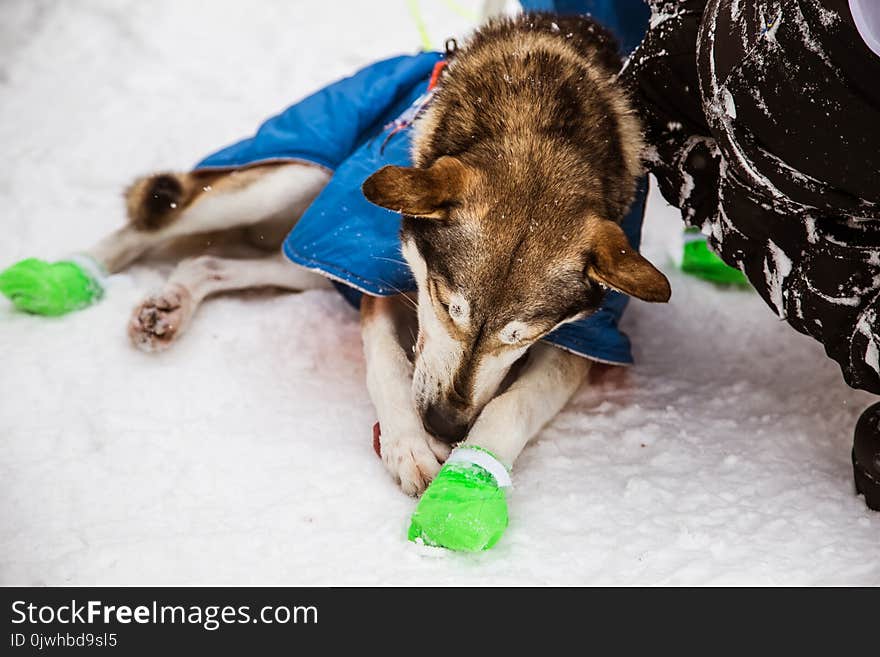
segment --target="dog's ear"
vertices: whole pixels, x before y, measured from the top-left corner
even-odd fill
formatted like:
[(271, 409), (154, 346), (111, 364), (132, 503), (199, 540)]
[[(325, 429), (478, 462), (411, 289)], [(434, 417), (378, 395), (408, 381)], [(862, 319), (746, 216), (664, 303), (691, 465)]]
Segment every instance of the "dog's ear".
[(446, 209), (460, 197), (464, 187), (466, 171), (464, 165), (453, 157), (445, 156), (440, 158), (430, 168), (416, 168), (393, 166), (386, 166), (369, 177), (362, 185), (362, 190), (366, 198), (373, 203), (390, 210), (417, 217), (444, 218)]
[(670, 285), (666, 277), (632, 247), (620, 226), (611, 221), (599, 219), (592, 223), (590, 233), (591, 246), (588, 255), (587, 273), (588, 277), (608, 287), (649, 302), (667, 302), (671, 295)]

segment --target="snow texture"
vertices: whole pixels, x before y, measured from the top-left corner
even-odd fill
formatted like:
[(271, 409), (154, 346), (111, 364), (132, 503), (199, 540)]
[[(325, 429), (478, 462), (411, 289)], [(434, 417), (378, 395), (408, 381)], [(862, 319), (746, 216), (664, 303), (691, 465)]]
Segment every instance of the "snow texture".
[[(682, 228), (678, 214), (654, 195), (646, 224), (645, 250), (670, 276), (674, 292), (671, 305), (632, 304), (624, 322), (634, 342), (638, 363), (633, 369), (601, 372), (542, 433), (516, 464), (510, 500), (512, 525), (498, 546), (486, 554), (462, 555), (415, 546), (404, 539), (414, 501), (400, 493), (371, 449), (371, 425), (376, 420), (366, 391), (357, 317), (336, 293), (326, 291), (284, 296), (251, 294), (219, 298), (204, 305), (186, 336), (167, 353), (147, 356), (129, 346), (124, 328), (132, 306), (160, 284), (167, 269), (141, 265), (113, 278), (101, 305), (59, 320), (26, 317), (0, 302), (0, 584), (845, 584), (880, 585), (880, 517), (854, 495), (849, 454), (854, 421), (873, 397), (847, 387), (819, 344), (781, 324), (754, 293), (721, 290), (671, 270), (664, 244)], [(401, 2), (328, 3), (134, 0), (8, 0), (0, 5), (0, 138), (6, 163), (0, 183), (3, 228), (0, 264), (29, 256), (56, 257), (91, 243), (122, 222), (120, 191), (135, 175), (159, 169), (187, 168), (202, 155), (253, 130), (261, 119), (322, 84), (382, 56), (415, 49), (420, 40)], [(436, 42), (467, 27), (440, 2), (425, 1), (426, 19)]]
[(726, 114), (732, 119), (736, 119), (737, 115), (736, 107), (735, 102), (732, 95), (729, 90), (725, 88), (723, 91), (723, 101)]
[(875, 337), (875, 332), (873, 327), (876, 326), (877, 320), (876, 313), (869, 311), (863, 315), (856, 326), (856, 330), (863, 335), (867, 342), (865, 357), (865, 361), (874, 371), (880, 373), (880, 352)]
[(785, 304), (785, 293), (783, 288), (784, 282), (792, 270), (792, 261), (772, 240), (768, 240), (768, 252), (773, 261), (765, 259), (764, 271), (771, 300), (780, 318), (784, 319), (786, 315)]

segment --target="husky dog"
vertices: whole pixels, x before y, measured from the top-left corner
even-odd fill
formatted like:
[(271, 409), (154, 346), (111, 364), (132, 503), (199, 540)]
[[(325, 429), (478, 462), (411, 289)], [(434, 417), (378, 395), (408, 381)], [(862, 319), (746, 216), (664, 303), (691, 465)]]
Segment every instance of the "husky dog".
[[(611, 35), (591, 19), (527, 15), (490, 21), (451, 57), (432, 99), (414, 124), (412, 167), (386, 166), (363, 182), (363, 194), (374, 204), (403, 214), (400, 246), (417, 284), (417, 294), (387, 297), (363, 296), (360, 307), (368, 387), (382, 427), (382, 460), (407, 494), (419, 494), (435, 476), (453, 444), (463, 441), (489, 450), (509, 467), (529, 440), (563, 407), (584, 379), (591, 361), (539, 340), (561, 325), (583, 318), (598, 309), (609, 288), (647, 301), (666, 302), (671, 294), (667, 279), (633, 248), (619, 225), (633, 199), (640, 175), (641, 127), (615, 77), (621, 63)], [(110, 271), (119, 271), (149, 251), (186, 236), (227, 231), (231, 243), (246, 241), (274, 251), (332, 176), (325, 168), (300, 162), (267, 161), (235, 169), (204, 169), (186, 173), (153, 175), (136, 181), (126, 192), (129, 223), (89, 252)], [(331, 286), (327, 278), (274, 254), (252, 260), (201, 255), (180, 263), (161, 292), (145, 300), (133, 313), (128, 332), (136, 346), (152, 350), (165, 348), (182, 334), (201, 301), (213, 293), (265, 286), (296, 290)], [(415, 344), (407, 343), (408, 324), (418, 320)]]

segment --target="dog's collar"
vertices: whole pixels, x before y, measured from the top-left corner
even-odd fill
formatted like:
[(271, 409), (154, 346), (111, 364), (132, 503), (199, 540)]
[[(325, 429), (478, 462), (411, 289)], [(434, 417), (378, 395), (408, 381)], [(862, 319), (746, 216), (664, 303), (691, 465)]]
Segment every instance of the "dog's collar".
[(383, 142), (380, 149), (380, 154), (384, 153), (384, 150), (390, 140), (398, 133), (410, 127), (431, 101), (440, 77), (447, 64), (447, 60), (440, 60), (434, 66), (426, 91), (399, 117), (384, 127), (384, 130), (391, 130)]

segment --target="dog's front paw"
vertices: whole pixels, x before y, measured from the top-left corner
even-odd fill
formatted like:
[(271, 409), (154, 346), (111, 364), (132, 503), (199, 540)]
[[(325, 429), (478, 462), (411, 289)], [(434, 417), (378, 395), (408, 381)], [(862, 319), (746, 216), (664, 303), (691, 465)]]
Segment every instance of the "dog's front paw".
[(413, 496), (418, 496), (423, 492), (438, 473), (449, 452), (448, 447), (437, 441), (436, 451), (429, 442), (430, 437), (422, 431), (401, 431), (391, 430), (387, 433), (383, 430), (381, 441), (381, 458), (392, 475), (399, 484), (404, 493)]
[(150, 352), (164, 350), (183, 332), (192, 313), (193, 302), (191, 294), (182, 286), (174, 286), (159, 294), (149, 297), (134, 310), (128, 328), (128, 334), (133, 344), (141, 350)]

